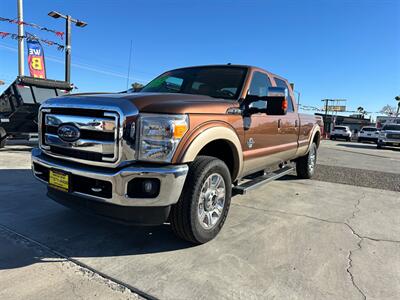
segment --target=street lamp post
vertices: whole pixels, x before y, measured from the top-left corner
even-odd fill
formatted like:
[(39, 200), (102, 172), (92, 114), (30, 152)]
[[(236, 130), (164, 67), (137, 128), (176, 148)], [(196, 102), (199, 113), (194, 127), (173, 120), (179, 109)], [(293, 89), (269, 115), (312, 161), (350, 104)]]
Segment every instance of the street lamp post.
[(71, 57), (71, 23), (76, 23), (74, 24), (78, 27), (84, 27), (88, 24), (87, 23), (76, 19), (74, 19), (69, 15), (64, 15), (60, 13), (55, 11), (52, 11), (48, 13), (49, 16), (55, 18), (55, 19), (62, 18), (66, 20), (66, 28), (65, 32), (66, 36), (65, 51), (65, 81), (69, 83), (70, 83), (70, 79)]

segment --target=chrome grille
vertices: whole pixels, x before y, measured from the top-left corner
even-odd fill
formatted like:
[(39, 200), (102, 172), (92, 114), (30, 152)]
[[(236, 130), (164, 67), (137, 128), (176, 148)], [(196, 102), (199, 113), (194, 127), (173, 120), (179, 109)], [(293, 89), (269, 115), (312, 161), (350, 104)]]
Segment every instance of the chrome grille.
[(400, 134), (389, 133), (385, 136), (389, 139), (400, 139)]
[[(118, 160), (119, 146), (118, 140), (119, 122), (119, 115), (117, 112), (103, 111), (92, 111), (92, 110), (60, 108), (54, 109), (49, 108), (41, 110), (40, 120), (42, 125), (41, 136), (41, 147), (48, 153), (63, 158), (73, 158), (81, 160), (103, 162), (114, 162)], [(79, 129), (80, 135), (76, 141), (70, 142), (60, 137), (58, 133), (59, 127), (66, 124), (74, 126)]]

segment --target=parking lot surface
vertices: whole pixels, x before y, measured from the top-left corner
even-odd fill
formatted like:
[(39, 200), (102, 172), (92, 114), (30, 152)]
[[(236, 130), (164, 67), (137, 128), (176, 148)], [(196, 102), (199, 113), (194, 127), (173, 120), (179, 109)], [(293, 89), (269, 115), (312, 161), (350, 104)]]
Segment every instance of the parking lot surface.
[(55, 203), (45, 196), (46, 188), (32, 178), (29, 162), (30, 146), (10, 145), (0, 151), (0, 299), (82, 298), (89, 299), (136, 299), (140, 297), (166, 299), (397, 299), (400, 293), (400, 151), (396, 149), (377, 150), (373, 144), (323, 141), (319, 152), (317, 174), (314, 180), (299, 180), (292, 175), (268, 184), (243, 196), (234, 197), (226, 224), (216, 239), (204, 245), (194, 246), (175, 238), (168, 225), (157, 227), (127, 227), (77, 213)]

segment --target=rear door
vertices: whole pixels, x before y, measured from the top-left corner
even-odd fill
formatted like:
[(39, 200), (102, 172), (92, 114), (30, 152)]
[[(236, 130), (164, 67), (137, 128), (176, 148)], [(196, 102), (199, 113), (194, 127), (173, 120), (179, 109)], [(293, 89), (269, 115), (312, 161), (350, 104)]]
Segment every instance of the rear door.
[(287, 100), (288, 102), (287, 114), (283, 116), (280, 116), (280, 122), (278, 130), (279, 138), (282, 144), (282, 159), (287, 160), (293, 158), (297, 150), (298, 145), (299, 131), (299, 117), (297, 112), (295, 112), (293, 97), (291, 89), (286, 81), (280, 78), (274, 77), (274, 80), (277, 87), (285, 88), (289, 91)]

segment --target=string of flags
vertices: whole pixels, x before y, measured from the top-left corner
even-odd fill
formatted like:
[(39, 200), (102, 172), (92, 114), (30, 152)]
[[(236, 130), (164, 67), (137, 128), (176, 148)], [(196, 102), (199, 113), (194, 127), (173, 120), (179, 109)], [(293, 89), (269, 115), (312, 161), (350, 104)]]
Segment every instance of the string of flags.
[(58, 37), (62, 39), (63, 39), (64, 33), (64, 32), (51, 29), (36, 24), (23, 21), (19, 21), (16, 19), (12, 19), (1, 17), (0, 16), (0, 21), (7, 22), (14, 24), (16, 24), (21, 25), (21, 24), (32, 27), (36, 29), (53, 33)]
[[(31, 34), (28, 33), (25, 35), (21, 37), (25, 39), (28, 41), (39, 41), (44, 43), (50, 46), (56, 46), (57, 48), (57, 50), (62, 51), (64, 50), (64, 45), (58, 43), (50, 40), (44, 39), (39, 38)], [(14, 33), (4, 32), (0, 31), (0, 37), (3, 38), (10, 37), (13, 39), (17, 40), (19, 36), (17, 36), (19, 35)]]

